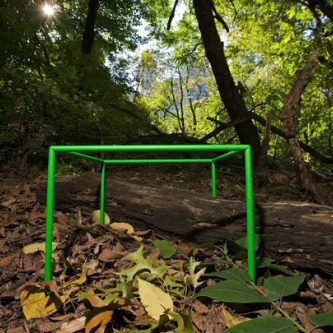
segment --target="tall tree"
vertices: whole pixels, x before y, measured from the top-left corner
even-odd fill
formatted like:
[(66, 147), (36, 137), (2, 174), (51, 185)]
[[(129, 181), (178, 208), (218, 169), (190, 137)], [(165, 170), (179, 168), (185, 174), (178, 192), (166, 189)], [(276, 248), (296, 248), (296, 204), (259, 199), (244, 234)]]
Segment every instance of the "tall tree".
[[(206, 55), (211, 65), (216, 81), (221, 98), (232, 121), (235, 121), (239, 118), (243, 118), (247, 111), (245, 103), (239, 92), (238, 88), (235, 83), (229, 68), (224, 50), (224, 46), (220, 38), (215, 22), (215, 18), (220, 16), (218, 16), (212, 0), (193, 0), (195, 12), (205, 49)], [(260, 155), (260, 139), (256, 128), (251, 119), (234, 126), (241, 143), (251, 145), (254, 164), (256, 164)]]
[(99, 5), (100, 5), (99, 0), (90, 0), (89, 5), (86, 22), (82, 40), (81, 51), (83, 54), (87, 55), (91, 54), (94, 40), (95, 36), (95, 28), (97, 17)]

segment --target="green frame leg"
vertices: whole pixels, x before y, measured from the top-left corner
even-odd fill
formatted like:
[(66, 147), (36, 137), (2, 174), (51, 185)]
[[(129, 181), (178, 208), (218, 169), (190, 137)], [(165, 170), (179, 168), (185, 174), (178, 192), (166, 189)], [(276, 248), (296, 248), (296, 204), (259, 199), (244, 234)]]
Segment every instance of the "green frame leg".
[(252, 165), (251, 148), (249, 147), (245, 152), (245, 175), (246, 197), (246, 205), (247, 227), (247, 235), (248, 257), (248, 272), (251, 277), (253, 282), (255, 283), (255, 245), (254, 226), (253, 203), (253, 196), (252, 173)]
[(100, 189), (100, 224), (104, 224), (105, 222), (105, 183), (105, 175), (106, 165), (107, 164), (103, 163), (101, 172)]
[(212, 172), (211, 179), (212, 194), (212, 198), (216, 198), (216, 167), (215, 162), (212, 162), (211, 165), (211, 174)]
[(46, 224), (45, 257), (45, 269), (44, 280), (49, 282), (52, 278), (52, 249), (53, 227), (53, 215), (54, 193), (54, 187), (55, 165), (55, 151), (51, 148), (49, 149), (48, 168), (48, 174), (47, 191), (46, 214)]

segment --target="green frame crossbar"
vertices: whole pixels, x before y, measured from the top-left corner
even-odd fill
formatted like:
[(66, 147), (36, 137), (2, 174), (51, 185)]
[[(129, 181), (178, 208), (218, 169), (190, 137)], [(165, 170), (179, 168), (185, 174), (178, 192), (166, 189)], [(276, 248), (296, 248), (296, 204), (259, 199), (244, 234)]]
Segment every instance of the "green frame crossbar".
[[(65, 153), (69, 155), (100, 163), (102, 166), (101, 172), (100, 195), (100, 223), (104, 225), (105, 197), (105, 177), (107, 164), (127, 164), (150, 163), (211, 163), (211, 177), (212, 197), (216, 198), (216, 162), (222, 159), (233, 155), (240, 152), (244, 152), (245, 168), (246, 202), (247, 232), (248, 266), (248, 271), (254, 283), (255, 281), (255, 265), (254, 232), (253, 199), (251, 147), (248, 145), (130, 145), (126, 146), (116, 145), (108, 145), (106, 146), (52, 146), (49, 148), (48, 167), (47, 198), (46, 211), (46, 235), (45, 258), (45, 281), (50, 281), (52, 278), (52, 254), (53, 220), (54, 188), (56, 153)], [(153, 152), (161, 151), (167, 152), (184, 151), (228, 151), (217, 157), (210, 159), (186, 159), (182, 158), (176, 159), (101, 159), (85, 154), (88, 152)]]

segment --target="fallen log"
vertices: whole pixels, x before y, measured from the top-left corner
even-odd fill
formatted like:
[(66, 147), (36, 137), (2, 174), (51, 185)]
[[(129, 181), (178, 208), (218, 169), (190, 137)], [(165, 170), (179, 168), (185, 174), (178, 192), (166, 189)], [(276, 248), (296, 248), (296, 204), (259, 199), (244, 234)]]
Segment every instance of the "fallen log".
[[(105, 202), (105, 210), (110, 216), (112, 221), (125, 221), (140, 229), (150, 228), (160, 233), (170, 234), (200, 243), (205, 242), (221, 243), (229, 239), (238, 239), (246, 234), (245, 202), (216, 199), (212, 199), (202, 194), (187, 190), (176, 189), (169, 187), (157, 188), (140, 185), (121, 180), (112, 180), (106, 183)], [(255, 232), (265, 234), (263, 245), (263, 254), (294, 268), (333, 275), (333, 207), (297, 202), (275, 202), (277, 203), (255, 203)], [(82, 176), (56, 178), (54, 206), (55, 210), (67, 211), (79, 206), (89, 210), (96, 209), (98, 201), (99, 181), (99, 175), (90, 173)], [(46, 184), (42, 183), (37, 190), (37, 195), (40, 202), (45, 205)]]

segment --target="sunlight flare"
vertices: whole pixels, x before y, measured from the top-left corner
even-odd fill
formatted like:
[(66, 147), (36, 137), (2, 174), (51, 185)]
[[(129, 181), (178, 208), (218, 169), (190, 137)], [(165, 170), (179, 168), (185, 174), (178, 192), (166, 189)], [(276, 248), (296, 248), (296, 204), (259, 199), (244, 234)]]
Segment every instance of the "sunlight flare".
[(43, 11), (46, 16), (53, 16), (55, 12), (54, 6), (50, 5), (52, 4), (46, 3), (43, 6)]

